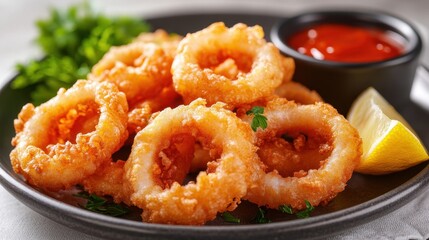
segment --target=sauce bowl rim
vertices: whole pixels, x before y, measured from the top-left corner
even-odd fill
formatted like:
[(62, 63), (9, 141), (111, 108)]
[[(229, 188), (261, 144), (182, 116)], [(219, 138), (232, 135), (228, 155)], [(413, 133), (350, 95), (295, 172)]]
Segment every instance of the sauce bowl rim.
[[(368, 67), (379, 68), (398, 65), (407, 62), (411, 61), (420, 55), (423, 49), (423, 43), (421, 35), (417, 29), (413, 24), (406, 20), (393, 14), (379, 11), (369, 10), (338, 10), (322, 10), (302, 12), (290, 17), (282, 19), (275, 23), (271, 29), (270, 34), (271, 40), (282, 53), (297, 60), (304, 61), (315, 65), (319, 65), (329, 67), (354, 68), (361, 68)], [(352, 22), (357, 25), (373, 25), (380, 28), (380, 25), (388, 26), (387, 30), (392, 30), (406, 39), (405, 44), (405, 52), (396, 57), (380, 61), (376, 61), (357, 63), (342, 62), (338, 61), (320, 60), (300, 53), (291, 47), (285, 42), (285, 38), (295, 33), (304, 28), (315, 24), (328, 22), (333, 23), (348, 23)], [(295, 27), (290, 32), (287, 29), (291, 27)]]

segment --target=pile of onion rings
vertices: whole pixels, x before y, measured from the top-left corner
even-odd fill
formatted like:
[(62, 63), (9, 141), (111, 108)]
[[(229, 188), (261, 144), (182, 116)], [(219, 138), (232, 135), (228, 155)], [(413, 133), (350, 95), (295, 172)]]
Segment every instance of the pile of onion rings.
[[(42, 190), (57, 191), (80, 185), (88, 192), (102, 196), (110, 196), (114, 201), (143, 209), (142, 220), (146, 222), (189, 225), (201, 225), (216, 218), (219, 213), (234, 210), (244, 199), (261, 206), (277, 209), (280, 205), (288, 205), (297, 210), (305, 208), (307, 201), (314, 206), (327, 203), (343, 190), (362, 154), (361, 140), (357, 132), (335, 108), (325, 103), (317, 93), (292, 80), (295, 65), (292, 58), (284, 57), (274, 45), (264, 39), (263, 29), (259, 26), (250, 27), (240, 23), (229, 28), (223, 23), (217, 22), (200, 31), (182, 36), (169, 34), (162, 30), (143, 34), (127, 45), (114, 47), (95, 65), (86, 80), (79, 80), (69, 89), (60, 89), (55, 97), (39, 106), (25, 105), (14, 122), (16, 135), (12, 140), (13, 149), (10, 154), (13, 169), (32, 185)], [(263, 109), (267, 127), (251, 128), (254, 116), (247, 114), (256, 106)]]

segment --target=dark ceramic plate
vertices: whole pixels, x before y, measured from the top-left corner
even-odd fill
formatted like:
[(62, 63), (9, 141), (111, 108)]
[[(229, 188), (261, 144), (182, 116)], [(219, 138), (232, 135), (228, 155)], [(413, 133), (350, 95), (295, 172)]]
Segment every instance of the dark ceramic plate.
[[(267, 224), (252, 224), (251, 220), (256, 215), (257, 207), (244, 201), (234, 213), (241, 218), (243, 223), (239, 225), (226, 223), (219, 218), (203, 226), (178, 226), (142, 223), (139, 218), (140, 210), (136, 209), (122, 218), (109, 217), (84, 210), (77, 206), (79, 199), (74, 198), (69, 192), (54, 195), (41, 192), (28, 185), (21, 177), (14, 173), (11, 167), (9, 156), (11, 149), (10, 140), (14, 136), (13, 121), (24, 104), (29, 101), (29, 95), (27, 91), (16, 91), (11, 89), (8, 83), (0, 90), (0, 123), (2, 136), (0, 140), (0, 181), (5, 188), (18, 199), (34, 210), (45, 216), (65, 225), (83, 232), (105, 238), (124, 239), (277, 239), (305, 239), (325, 237), (341, 232), (369, 221), (388, 213), (400, 207), (418, 195), (429, 182), (429, 167), (427, 163), (421, 164), (405, 171), (385, 176), (369, 176), (354, 174), (345, 191), (341, 193), (331, 202), (327, 206), (317, 207), (310, 218), (300, 219), (282, 214), (277, 211), (268, 211), (267, 216), (274, 222)], [(163, 28), (168, 31), (182, 34), (199, 30), (216, 21), (225, 21), (229, 26), (240, 21), (251, 25), (257, 24), (262, 25), (267, 34), (271, 27), (279, 18), (274, 16), (235, 14), (198, 14), (194, 15), (183, 15), (154, 18), (148, 20), (154, 29)], [(425, 145), (429, 147), (429, 132), (427, 126), (429, 119), (429, 114), (410, 101), (406, 109), (399, 110), (415, 129), (422, 139)]]

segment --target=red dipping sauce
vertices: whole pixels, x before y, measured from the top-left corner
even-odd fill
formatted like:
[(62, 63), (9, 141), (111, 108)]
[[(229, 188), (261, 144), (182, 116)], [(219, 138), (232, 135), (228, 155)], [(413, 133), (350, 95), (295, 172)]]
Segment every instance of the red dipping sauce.
[(375, 28), (371, 28), (359, 26), (354, 26), (342, 24), (327, 23), (313, 26), (298, 32), (293, 35), (288, 39), (286, 39), (289, 46), (301, 53), (316, 58), (314, 59), (351, 63), (359, 63), (380, 61), (396, 57), (400, 55), (404, 52), (404, 39), (396, 33)]

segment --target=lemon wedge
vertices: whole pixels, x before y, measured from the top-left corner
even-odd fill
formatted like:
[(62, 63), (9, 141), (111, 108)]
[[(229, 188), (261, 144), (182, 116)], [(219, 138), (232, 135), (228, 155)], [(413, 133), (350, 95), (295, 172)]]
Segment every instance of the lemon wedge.
[(418, 164), (429, 159), (427, 151), (415, 132), (403, 117), (373, 88), (369, 88), (362, 93), (358, 97), (354, 102), (347, 117), (351, 125), (358, 130), (363, 142), (363, 155), (360, 163), (355, 170), (359, 173), (377, 175), (386, 174), (403, 170)]

